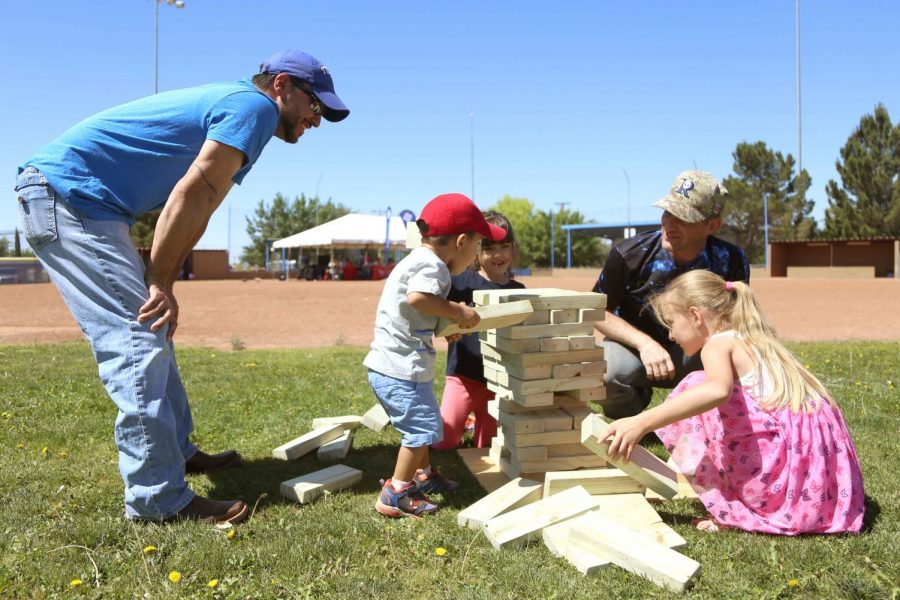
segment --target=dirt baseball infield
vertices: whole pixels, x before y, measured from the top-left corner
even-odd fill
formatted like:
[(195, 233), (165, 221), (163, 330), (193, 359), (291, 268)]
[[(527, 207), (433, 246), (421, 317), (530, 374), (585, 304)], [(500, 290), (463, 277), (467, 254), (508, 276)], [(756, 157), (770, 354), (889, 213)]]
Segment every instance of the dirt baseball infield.
[[(177, 283), (176, 293), (181, 309), (176, 341), (180, 345), (231, 349), (233, 340), (239, 340), (249, 349), (327, 347), (338, 345), (366, 346), (371, 342), (375, 310), (384, 281), (251, 281), (198, 281)], [(900, 340), (900, 282), (891, 279), (845, 280), (769, 279), (759, 278), (751, 283), (764, 309), (784, 339), (796, 341), (833, 340)], [(53, 284), (0, 285), (0, 344), (22, 344), (82, 339), (81, 333)], [(588, 291), (595, 280), (591, 277), (525, 277), (520, 280), (529, 288), (548, 287)]]

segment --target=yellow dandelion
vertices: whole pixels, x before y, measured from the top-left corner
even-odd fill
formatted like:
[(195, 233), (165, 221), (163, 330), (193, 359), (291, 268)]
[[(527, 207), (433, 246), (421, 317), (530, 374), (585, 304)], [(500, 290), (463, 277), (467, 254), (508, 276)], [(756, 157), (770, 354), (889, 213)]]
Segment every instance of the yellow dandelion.
[(230, 529), (227, 533), (226, 536), (228, 539), (232, 539), (236, 537), (236, 532), (234, 529)]
[(82, 585), (83, 581), (80, 579), (74, 579), (68, 584), (72, 587), (77, 587), (81, 585)]
[(67, 458), (68, 456), (68, 452), (63, 451), (58, 453), (57, 452), (57, 457), (63, 459)]
[(168, 580), (173, 583), (178, 583), (181, 581), (182, 577), (181, 573), (177, 571), (173, 571), (168, 574)]
[(46, 456), (49, 452), (49, 448), (46, 446), (42, 448), (41, 453), (42, 454)]
[(207, 583), (207, 587), (211, 588), (215, 588), (219, 585), (219, 580), (217, 579), (212, 579)]
[(252, 362), (250, 363), (246, 363), (243, 365), (247, 368), (256, 368), (257, 366), (257, 364)]
[(811, 365), (807, 363), (803, 366), (807, 369), (810, 369), (811, 367)]
[(787, 585), (790, 587), (795, 587), (799, 585), (799, 580), (795, 578), (791, 578), (793, 579), (788, 580)]
[(439, 547), (435, 549), (435, 554), (439, 556), (443, 556), (447, 553), (446, 549), (442, 547)]
[[(217, 355), (214, 353), (210, 355), (212, 359), (213, 358), (216, 358)], [(218, 580), (214, 580), (212, 581), (216, 581)]]
[(3, 411), (5, 412), (0, 413), (0, 417), (7, 419), (11, 416), (9, 412)]
[(143, 548), (143, 553), (146, 554), (152, 554), (156, 552), (157, 551), (157, 547), (153, 545), (149, 545)]
[(25, 448), (25, 444), (23, 443), (19, 443), (15, 446), (19, 449), (23, 449)]

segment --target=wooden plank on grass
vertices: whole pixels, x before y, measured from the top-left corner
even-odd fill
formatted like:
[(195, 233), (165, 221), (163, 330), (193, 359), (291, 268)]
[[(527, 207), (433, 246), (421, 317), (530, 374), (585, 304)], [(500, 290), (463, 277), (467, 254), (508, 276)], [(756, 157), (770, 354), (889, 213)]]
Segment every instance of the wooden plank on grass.
[(521, 545), (538, 536), (543, 528), (585, 512), (595, 507), (595, 499), (582, 488), (572, 488), (552, 497), (540, 500), (490, 519), (484, 526), (483, 531), (495, 549), (499, 549), (506, 545)]
[(383, 407), (380, 403), (376, 403), (364, 414), (360, 424), (374, 431), (379, 432), (383, 430), (385, 426), (390, 423), (390, 419)]
[(458, 513), (458, 526), (481, 529), (487, 521), (499, 515), (526, 505), (541, 499), (541, 483), (530, 479), (516, 478)]
[(362, 471), (344, 465), (339, 464), (283, 482), (280, 487), (281, 495), (286, 498), (302, 503), (307, 503), (321, 496), (327, 491), (335, 491), (348, 488), (360, 482), (362, 478)]
[(570, 527), (570, 541), (576, 545), (608, 559), (615, 564), (652, 582), (667, 589), (678, 592), (685, 590), (693, 578), (699, 573), (700, 564), (692, 559), (653, 541), (608, 517), (597, 512), (593, 512), (578, 521), (578, 527)]
[(353, 430), (360, 426), (362, 421), (363, 417), (355, 415), (344, 415), (346, 416), (324, 417), (319, 417), (312, 420), (312, 428), (315, 429), (329, 425), (341, 424), (346, 430)]
[(601, 440), (597, 437), (605, 428), (607, 423), (600, 415), (595, 414), (583, 420), (581, 440), (584, 445), (646, 487), (653, 490), (665, 498), (672, 498), (678, 493), (678, 486), (675, 472), (664, 462), (639, 445), (632, 450), (631, 460), (626, 463), (621, 456), (611, 460), (608, 455), (609, 440)]
[(551, 496), (572, 487), (582, 486), (592, 495), (624, 494), (628, 493), (637, 494), (642, 494), (645, 488), (625, 473), (615, 468), (600, 468), (575, 471), (546, 472), (544, 481), (544, 496)]
[(493, 305), (475, 307), (476, 312), (480, 315), (481, 319), (475, 327), (464, 329), (449, 319), (440, 318), (436, 330), (435, 337), (444, 337), (458, 333), (465, 334), (512, 326), (520, 323), (529, 317), (534, 311), (529, 301), (523, 299), (522, 301)]
[(272, 450), (273, 458), (284, 460), (294, 460), (302, 456), (328, 442), (342, 436), (344, 432), (343, 425), (337, 424), (319, 428), (309, 432)]
[(352, 446), (353, 438), (353, 431), (345, 431), (342, 436), (324, 444), (317, 449), (317, 459), (325, 461), (336, 461), (343, 460), (347, 455)]

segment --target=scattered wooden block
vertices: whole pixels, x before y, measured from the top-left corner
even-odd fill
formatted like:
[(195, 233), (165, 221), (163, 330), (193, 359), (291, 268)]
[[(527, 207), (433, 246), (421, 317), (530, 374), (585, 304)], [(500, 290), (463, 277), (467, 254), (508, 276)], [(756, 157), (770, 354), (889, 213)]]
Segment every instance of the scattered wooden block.
[(540, 339), (519, 339), (513, 340), (497, 336), (496, 330), (479, 333), (479, 339), (486, 343), (490, 346), (501, 351), (514, 354), (521, 353), (529, 353), (540, 352)]
[(538, 344), (538, 349), (525, 352), (509, 352), (490, 345), (484, 341), (480, 344), (482, 354), (495, 362), (499, 362), (506, 365), (513, 365), (521, 368), (540, 365), (549, 365), (591, 361), (602, 361), (604, 357), (604, 351), (602, 347), (595, 347), (583, 350), (574, 350), (555, 352), (541, 352)]
[(561, 337), (550, 337), (540, 338), (540, 352), (561, 352), (568, 351), (570, 348), (569, 337), (559, 336)]
[(331, 441), (324, 444), (318, 448), (317, 455), (317, 459), (325, 461), (336, 461), (343, 460), (347, 455), (352, 446), (353, 438), (353, 431), (345, 431), (343, 435)]
[(360, 426), (363, 417), (355, 415), (344, 415), (346, 416), (326, 417), (319, 417), (312, 420), (312, 429), (317, 429), (325, 426), (339, 424), (343, 426), (345, 430), (353, 430)]
[(272, 453), (274, 458), (284, 460), (294, 460), (306, 454), (312, 450), (343, 435), (344, 430), (342, 425), (338, 424), (318, 428), (274, 449)]
[(489, 449), (485, 448), (462, 448), (457, 450), (457, 454), (482, 487), (489, 492), (493, 491), (509, 482), (509, 478), (502, 473), (497, 462), (493, 461), (489, 458)]
[(283, 497), (302, 503), (307, 503), (319, 497), (327, 491), (335, 491), (348, 488), (360, 482), (362, 477), (362, 471), (340, 464), (292, 479), (281, 483), (280, 490)]
[(582, 488), (573, 488), (549, 498), (542, 499), (517, 509), (495, 517), (485, 523), (483, 530), (490, 543), (497, 549), (509, 544), (519, 545), (538, 535), (543, 528), (587, 511), (595, 506), (595, 500)]
[(588, 335), (569, 336), (569, 340), (570, 350), (582, 350), (597, 348), (596, 340), (593, 334)]
[(581, 441), (587, 447), (646, 487), (653, 490), (662, 496), (670, 499), (678, 493), (678, 487), (675, 472), (662, 461), (641, 446), (636, 446), (633, 451), (629, 462), (624, 462), (620, 456), (610, 461), (607, 452), (609, 440), (601, 440), (597, 437), (605, 428), (607, 423), (599, 414), (594, 414), (583, 421)]
[(385, 426), (391, 422), (389, 417), (380, 403), (376, 403), (364, 414), (360, 424), (374, 431), (379, 432), (383, 430)]
[(570, 363), (566, 364), (552, 365), (551, 374), (552, 378), (556, 378), (561, 379), (575, 377), (582, 375), (582, 367), (581, 363)]
[(463, 329), (453, 321), (443, 318), (439, 320), (435, 335), (437, 337), (444, 337), (460, 333), (465, 334), (475, 332), (486, 331), (492, 329), (503, 328), (519, 324), (530, 316), (534, 311), (529, 301), (524, 300), (520, 301), (486, 306), (476, 306), (475, 309), (482, 318), (475, 327)]
[[(578, 521), (578, 527), (570, 527), (570, 541), (577, 545), (594, 553), (608, 558), (611, 562), (652, 582), (673, 591), (679, 592), (686, 589), (690, 581), (700, 571), (700, 563), (649, 539), (597, 512), (593, 513)], [(550, 498), (558, 498), (559, 494)]]
[(580, 322), (578, 309), (556, 309), (550, 311), (550, 324), (559, 324), (578, 323)]
[(520, 325), (496, 329), (498, 337), (514, 340), (519, 339), (568, 336), (589, 335), (593, 335), (594, 328), (593, 323), (569, 323), (565, 324), (529, 325)]
[(544, 482), (544, 496), (551, 496), (572, 487), (582, 486), (592, 495), (623, 494), (631, 493), (642, 494), (645, 488), (625, 473), (616, 468), (601, 468), (596, 469), (573, 471), (546, 472)]
[(458, 525), (475, 529), (481, 529), (486, 522), (499, 515), (529, 504), (541, 499), (541, 483), (530, 479), (516, 478), (458, 513)]
[(671, 548), (680, 548), (686, 546), (686, 541), (673, 529), (666, 524), (643, 495), (638, 493), (626, 493), (612, 495), (596, 496), (599, 512), (659, 543)]

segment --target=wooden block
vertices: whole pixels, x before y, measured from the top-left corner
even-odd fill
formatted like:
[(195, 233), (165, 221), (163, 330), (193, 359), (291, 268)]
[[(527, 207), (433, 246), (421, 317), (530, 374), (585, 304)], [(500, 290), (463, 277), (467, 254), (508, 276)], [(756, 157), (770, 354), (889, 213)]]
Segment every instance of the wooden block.
[(570, 348), (569, 338), (562, 336), (560, 337), (552, 337), (540, 338), (540, 352), (561, 352), (568, 351)]
[(505, 301), (513, 301), (525, 299), (530, 299), (535, 310), (577, 309), (588, 308), (602, 309), (606, 307), (606, 295), (597, 293), (562, 290), (553, 288), (539, 289), (532, 288), (526, 290), (518, 289), (504, 296)]
[(518, 434), (531, 433), (541, 433), (545, 431), (544, 415), (546, 411), (537, 411), (533, 412), (515, 414), (504, 412), (500, 412), (497, 420), (505, 432), (508, 431)]
[(509, 511), (525, 506), (541, 499), (541, 482), (520, 478), (516, 478), (458, 513), (458, 526), (481, 530), (485, 523), (494, 518)]
[(542, 540), (547, 548), (554, 557), (565, 558), (565, 553), (569, 543), (568, 539), (570, 523), (573, 519), (569, 519), (544, 528), (542, 531)]
[(550, 323), (553, 324), (576, 323), (580, 322), (578, 309), (558, 309), (550, 311)]
[(548, 446), (556, 444), (564, 444), (575, 443), (579, 440), (580, 432), (576, 429), (567, 431), (557, 431), (529, 434), (518, 434), (511, 432), (504, 432), (505, 445), (512, 447), (543, 446)]
[[(571, 456), (584, 456), (588, 455), (597, 456), (580, 443), (574, 444), (554, 444), (545, 446), (548, 458), (553, 458)], [(605, 466), (605, 464), (599, 464), (596, 466), (600, 467)]]
[(597, 375), (595, 374), (603, 375), (606, 371), (606, 365), (605, 361), (593, 361), (589, 362), (581, 362), (582, 369), (581, 371), (583, 375)]
[(379, 432), (383, 430), (385, 426), (391, 422), (389, 417), (380, 403), (375, 403), (364, 415), (360, 424), (374, 431)]
[(673, 529), (663, 522), (661, 518), (642, 494), (636, 493), (625, 493), (601, 496), (595, 495), (600, 513), (634, 530), (642, 533), (657, 542), (671, 548), (680, 548), (686, 546), (686, 541)]
[(645, 488), (630, 477), (618, 469), (612, 468), (595, 469), (574, 471), (546, 472), (544, 482), (544, 496), (551, 496), (572, 487), (582, 486), (592, 495), (623, 494), (642, 494)]
[(317, 459), (325, 461), (336, 461), (343, 460), (347, 455), (352, 446), (353, 438), (353, 431), (345, 431), (343, 435), (335, 439), (320, 446), (317, 452)]
[(462, 329), (453, 321), (443, 318), (439, 319), (435, 337), (444, 337), (460, 333), (464, 334), (483, 331), (516, 325), (527, 319), (529, 315), (533, 313), (533, 308), (528, 300), (485, 306), (476, 306), (475, 310), (480, 315), (481, 319), (475, 327)]
[(488, 381), (486, 385), (492, 391), (500, 397), (511, 400), (522, 406), (529, 407), (546, 407), (553, 406), (554, 402), (554, 393), (515, 394), (509, 389)]
[(552, 378), (560, 379), (576, 377), (582, 374), (582, 370), (581, 363), (570, 363), (566, 364), (552, 365), (551, 374)]
[(569, 336), (569, 345), (571, 350), (583, 350), (597, 348), (596, 340), (593, 334), (585, 335)]
[(406, 236), (406, 248), (411, 250), (421, 246), (421, 234), (415, 221), (411, 221), (407, 223)]
[(511, 452), (509, 460), (511, 466), (523, 473), (544, 473), (554, 471), (560, 471), (580, 469), (587, 469), (602, 468), (605, 464), (604, 460), (598, 456), (592, 454), (576, 456), (563, 456), (549, 457), (545, 460), (539, 461), (517, 461)]
[(280, 483), (280, 490), (283, 497), (302, 503), (307, 503), (319, 497), (327, 491), (335, 491), (348, 488), (360, 482), (362, 478), (362, 471), (344, 465), (339, 464)]
[(579, 309), (579, 318), (580, 322), (593, 322), (600, 321), (604, 320), (605, 316), (605, 310), (595, 309), (585, 308), (587, 309)]
[(489, 457), (489, 449), (485, 448), (461, 448), (456, 451), (465, 465), (477, 480), (482, 487), (489, 492), (493, 491), (509, 482), (509, 477), (502, 473), (497, 462), (492, 461)]
[(547, 408), (555, 405), (556, 396), (554, 395), (549, 404), (545, 404), (540, 406), (524, 406), (505, 396), (497, 396), (494, 401), (498, 403), (497, 405), (500, 412), (505, 412), (511, 414), (527, 414), (542, 410), (546, 410)]
[(527, 395), (551, 392), (564, 391), (603, 386), (603, 377), (594, 375), (595, 376), (583, 376), (560, 379), (524, 380), (510, 376), (507, 388), (514, 395)]
[(483, 356), (483, 360), (484, 366), (525, 380), (542, 379), (550, 378), (552, 374), (553, 365), (540, 365), (524, 367), (516, 365), (506, 364), (499, 362), (488, 356)]
[[(544, 421), (544, 431), (567, 431), (575, 428), (574, 422), (571, 414), (561, 409), (554, 409), (556, 410), (542, 411), (540, 414)], [(579, 420), (579, 426), (581, 421)]]
[(485, 342), (490, 346), (501, 351), (514, 354), (540, 352), (540, 339), (518, 339), (514, 340), (498, 337), (495, 330), (479, 333), (479, 339)]
[(483, 374), (486, 380), (494, 383), (500, 386), (507, 387), (509, 386), (509, 376), (508, 372), (498, 371), (492, 368), (486, 363), (483, 366)]
[(533, 311), (531, 315), (529, 315), (527, 319), (520, 324), (524, 325), (529, 325), (550, 324), (550, 310), (541, 310), (539, 311)]
[(510, 462), (519, 463), (526, 462), (545, 461), (549, 459), (547, 446), (511, 447), (504, 446), (501, 456), (507, 458)]
[(594, 512), (578, 522), (578, 527), (570, 527), (570, 541), (579, 546), (599, 555), (605, 555), (611, 562), (656, 584), (673, 591), (679, 592), (686, 589), (690, 581), (700, 571), (700, 563), (649, 539), (603, 515), (598, 512)]
[(325, 426), (339, 424), (343, 426), (345, 430), (353, 430), (360, 426), (363, 417), (355, 415), (345, 415), (347, 416), (325, 417), (321, 417), (313, 419), (312, 424), (312, 429), (317, 429)]
[[(585, 402), (596, 402), (606, 398), (606, 390), (605, 385), (601, 384), (602, 385), (589, 388), (574, 390), (569, 390), (564, 393), (576, 401)], [(602, 382), (602, 375), (593, 375), (590, 377), (600, 377)]]
[[(675, 471), (678, 484), (678, 494), (672, 499), (698, 499), (699, 496), (691, 484), (689, 479), (683, 474), (679, 470), (673, 459), (670, 457), (666, 464)], [(662, 501), (666, 500), (651, 490), (647, 490), (645, 497), (652, 502)]]
[(483, 531), (495, 549), (499, 549), (506, 545), (520, 545), (539, 535), (543, 528), (587, 511), (595, 506), (595, 501), (586, 490), (577, 488), (571, 489), (546, 499), (542, 499), (525, 506), (490, 519), (484, 526)]
[(584, 419), (593, 414), (593, 411), (585, 405), (574, 405), (572, 406), (565, 406), (560, 409), (572, 416), (573, 420), (573, 428), (579, 428)]
[[(570, 392), (566, 392), (562, 393), (554, 393), (554, 406), (564, 409), (567, 409), (573, 407), (588, 407), (588, 402), (584, 400), (580, 400), (569, 395)], [(577, 422), (575, 426), (580, 426)]]
[(274, 449), (272, 453), (274, 458), (284, 460), (294, 460), (321, 446), (323, 444), (342, 436), (344, 432), (343, 426), (339, 424), (318, 428), (301, 436)]
[(617, 467), (643, 485), (664, 497), (670, 499), (678, 493), (678, 487), (675, 472), (662, 461), (641, 446), (636, 446), (632, 452), (631, 459), (627, 464), (620, 456), (610, 461), (607, 452), (610, 440), (601, 440), (597, 437), (605, 428), (607, 423), (599, 414), (594, 414), (583, 421), (581, 441), (587, 447), (596, 453), (608, 462)]
[(550, 351), (541, 352), (538, 343), (538, 349), (522, 353), (509, 352), (489, 345), (485, 340), (480, 345), (483, 356), (487, 357), (495, 362), (499, 362), (505, 365), (513, 365), (521, 368), (540, 365), (549, 365), (589, 361), (599, 361), (604, 359), (604, 352), (602, 347), (596, 347), (584, 350), (573, 350), (556, 352)]
[(519, 339), (525, 339), (549, 337), (588, 335), (593, 335), (594, 327), (592, 323), (568, 323), (566, 324), (528, 325), (529, 326), (521, 325), (496, 329), (498, 337), (514, 340)]

